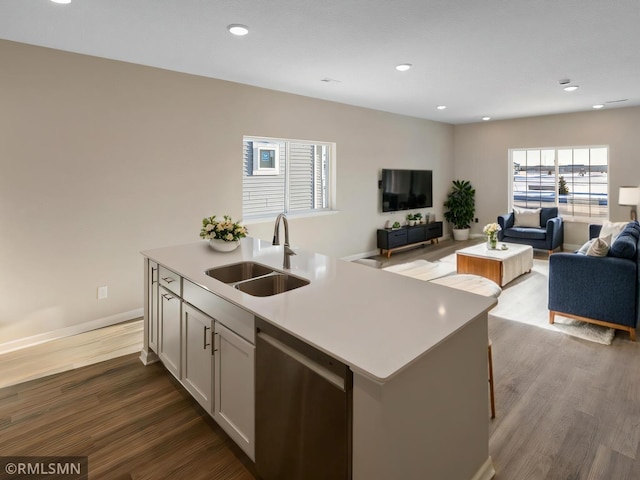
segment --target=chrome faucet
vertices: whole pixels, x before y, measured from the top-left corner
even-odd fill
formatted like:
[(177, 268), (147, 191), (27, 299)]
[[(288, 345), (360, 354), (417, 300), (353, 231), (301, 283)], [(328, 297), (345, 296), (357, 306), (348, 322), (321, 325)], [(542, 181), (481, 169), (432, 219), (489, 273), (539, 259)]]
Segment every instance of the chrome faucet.
[(284, 228), (285, 236), (284, 251), (283, 268), (287, 269), (291, 269), (290, 261), (290, 257), (296, 254), (290, 247), (289, 241), (288, 222), (286, 215), (282, 213), (278, 215), (275, 223), (273, 240), (272, 245), (280, 245), (279, 233), (280, 221), (281, 219), (284, 220)]

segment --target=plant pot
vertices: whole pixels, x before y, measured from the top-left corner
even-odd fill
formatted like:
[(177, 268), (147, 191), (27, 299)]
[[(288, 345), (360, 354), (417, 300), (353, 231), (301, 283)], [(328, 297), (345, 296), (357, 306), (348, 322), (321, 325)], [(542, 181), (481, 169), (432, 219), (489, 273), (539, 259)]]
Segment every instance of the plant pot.
[(469, 239), (469, 234), (470, 230), (469, 228), (463, 229), (457, 229), (453, 228), (453, 234), (454, 240), (458, 240), (460, 241)]
[(209, 246), (213, 249), (219, 252), (230, 252), (236, 249), (240, 244), (240, 240), (231, 241), (227, 241), (219, 239), (209, 239)]

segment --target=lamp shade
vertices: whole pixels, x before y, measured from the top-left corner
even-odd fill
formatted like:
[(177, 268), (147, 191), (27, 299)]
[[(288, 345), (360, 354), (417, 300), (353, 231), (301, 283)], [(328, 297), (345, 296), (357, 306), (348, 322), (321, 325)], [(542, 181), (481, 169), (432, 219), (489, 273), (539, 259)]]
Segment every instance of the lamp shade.
[(621, 186), (619, 189), (619, 200), (618, 204), (625, 206), (637, 206), (640, 202), (640, 188), (636, 186)]

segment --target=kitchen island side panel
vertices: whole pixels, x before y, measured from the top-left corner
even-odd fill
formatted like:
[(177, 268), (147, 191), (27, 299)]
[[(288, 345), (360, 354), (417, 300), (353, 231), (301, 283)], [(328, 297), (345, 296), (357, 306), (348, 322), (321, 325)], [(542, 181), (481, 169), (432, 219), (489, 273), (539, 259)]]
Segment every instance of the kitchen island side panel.
[[(489, 424), (487, 346), (487, 314), (486, 311), (471, 321), (388, 382), (380, 384), (360, 375), (354, 375), (353, 480), (386, 480), (393, 477), (408, 480), (440, 479), (455, 480), (470, 480), (476, 478), (491, 478), (493, 471), (488, 450)], [(479, 471), (488, 469), (491, 473), (480, 476)]]

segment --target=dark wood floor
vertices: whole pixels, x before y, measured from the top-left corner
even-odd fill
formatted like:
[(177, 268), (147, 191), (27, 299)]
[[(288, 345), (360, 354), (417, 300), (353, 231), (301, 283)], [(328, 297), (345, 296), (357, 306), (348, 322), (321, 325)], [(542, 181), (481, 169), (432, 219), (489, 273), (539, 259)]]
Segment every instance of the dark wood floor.
[(253, 480), (257, 477), (249, 459), (197, 404), (159, 363), (145, 367), (138, 358), (139, 354), (133, 354), (79, 369), (5, 388), (0, 390), (0, 456), (89, 456), (89, 479), (188, 479)]
[[(499, 480), (640, 480), (640, 343), (630, 343), (627, 335), (619, 333), (611, 346), (604, 346), (531, 326), (492, 318), (489, 327), (493, 345), (497, 416), (490, 424), (490, 450)], [(159, 363), (145, 367), (134, 354), (50, 377), (0, 389), (0, 455), (89, 455), (90, 479), (197, 479), (236, 480), (257, 478), (251, 462)], [(391, 256), (397, 260), (436, 257), (437, 247), (426, 248)], [(457, 244), (442, 242), (440, 256), (455, 249)]]

